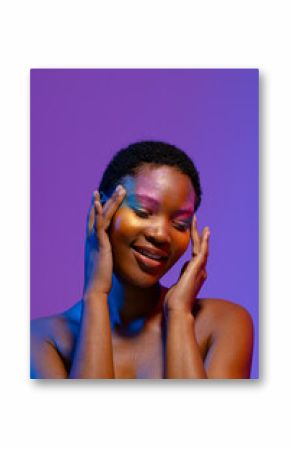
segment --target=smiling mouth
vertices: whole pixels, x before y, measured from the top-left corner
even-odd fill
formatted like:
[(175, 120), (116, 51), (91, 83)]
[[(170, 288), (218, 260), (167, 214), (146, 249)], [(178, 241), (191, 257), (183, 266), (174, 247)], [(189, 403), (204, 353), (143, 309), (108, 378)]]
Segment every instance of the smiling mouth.
[(163, 265), (168, 260), (167, 256), (158, 255), (153, 253), (146, 249), (136, 247), (132, 247), (134, 254), (136, 258), (141, 264), (147, 268), (157, 268)]

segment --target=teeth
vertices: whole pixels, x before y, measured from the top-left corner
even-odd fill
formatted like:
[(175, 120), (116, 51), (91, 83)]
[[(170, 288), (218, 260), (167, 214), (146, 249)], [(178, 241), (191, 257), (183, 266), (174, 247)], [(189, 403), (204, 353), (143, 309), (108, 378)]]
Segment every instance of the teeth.
[(148, 257), (155, 260), (161, 260), (162, 258), (162, 256), (157, 256), (159, 255), (152, 254), (142, 249), (138, 249), (139, 252), (147, 257)]

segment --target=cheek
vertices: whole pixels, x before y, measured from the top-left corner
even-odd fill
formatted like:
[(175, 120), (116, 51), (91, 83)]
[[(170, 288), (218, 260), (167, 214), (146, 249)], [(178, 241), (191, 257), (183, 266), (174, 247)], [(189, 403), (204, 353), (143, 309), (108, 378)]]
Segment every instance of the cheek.
[(112, 243), (115, 241), (120, 241), (120, 240), (124, 241), (131, 240), (138, 231), (139, 228), (137, 220), (131, 211), (123, 208), (117, 211), (112, 220), (110, 228), (110, 232), (109, 232)]
[(174, 249), (176, 254), (176, 258), (177, 258), (181, 257), (186, 250), (190, 241), (190, 235), (189, 231), (184, 233), (179, 233), (174, 236)]

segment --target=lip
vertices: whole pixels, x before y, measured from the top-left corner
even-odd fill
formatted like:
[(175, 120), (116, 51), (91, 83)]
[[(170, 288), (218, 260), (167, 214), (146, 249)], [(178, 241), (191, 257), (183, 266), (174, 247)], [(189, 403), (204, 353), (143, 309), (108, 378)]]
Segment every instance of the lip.
[[(148, 257), (144, 255), (139, 252), (133, 247), (132, 246), (132, 250), (133, 252), (135, 257), (140, 264), (141, 262), (142, 267), (146, 269), (147, 268), (151, 269), (163, 267), (166, 263), (168, 258), (168, 256), (162, 256), (162, 259), (158, 260), (155, 260)], [(155, 255), (161, 255), (160, 253), (154, 252), (150, 250), (151, 253)], [(145, 250), (145, 247), (138, 247), (140, 246), (136, 247), (136, 248), (141, 249), (141, 248)], [(150, 249), (146, 248), (147, 252), (148, 251)]]
[(169, 254), (168, 253), (157, 248), (152, 247), (143, 245), (132, 245), (133, 249), (139, 251), (137, 250), (142, 250), (149, 253), (153, 255), (162, 257), (163, 261), (165, 259), (168, 259)]

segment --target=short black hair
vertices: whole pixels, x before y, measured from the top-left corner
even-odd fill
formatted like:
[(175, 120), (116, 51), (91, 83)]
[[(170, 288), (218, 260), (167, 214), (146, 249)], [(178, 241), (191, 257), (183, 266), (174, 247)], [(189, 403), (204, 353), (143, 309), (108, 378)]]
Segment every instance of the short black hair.
[(190, 178), (196, 196), (195, 207), (196, 211), (200, 205), (202, 193), (199, 174), (193, 162), (187, 154), (182, 150), (173, 145), (159, 141), (140, 141), (118, 151), (109, 163), (104, 172), (99, 187), (99, 191), (106, 196), (110, 196), (122, 178), (128, 175), (135, 176), (143, 164), (150, 164), (160, 166), (165, 165), (174, 167)]

